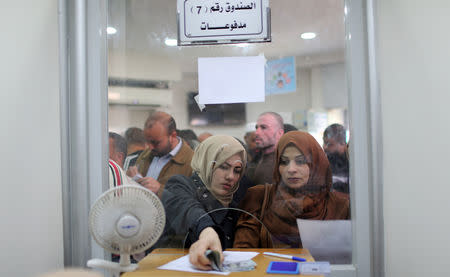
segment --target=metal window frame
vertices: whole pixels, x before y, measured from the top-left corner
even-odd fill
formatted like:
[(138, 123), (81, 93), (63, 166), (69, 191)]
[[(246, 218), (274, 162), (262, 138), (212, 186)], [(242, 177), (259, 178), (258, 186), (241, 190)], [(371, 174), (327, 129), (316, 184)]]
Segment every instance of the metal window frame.
[(377, 78), (375, 37), (375, 0), (345, 0), (346, 67), (349, 101), (350, 132), (352, 135), (350, 143), (351, 169), (351, 203), (353, 242), (353, 265), (337, 265), (332, 267), (332, 276), (384, 276), (385, 272), (384, 267), (383, 205), (382, 198), (383, 187), (382, 180), (382, 128), (380, 100)]
[[(105, 31), (107, 19), (107, 0), (59, 0), (61, 81), (62, 164), (64, 220), (65, 266), (84, 266), (89, 258), (106, 256), (104, 251), (93, 242), (88, 232), (88, 209), (99, 194), (108, 187), (108, 174), (106, 165), (108, 160), (107, 87), (107, 40)], [(350, 150), (351, 160), (351, 189), (353, 244), (353, 265), (337, 265), (332, 267), (332, 276), (384, 276), (384, 252), (382, 194), (382, 144), (380, 99), (377, 82), (374, 13), (375, 0), (344, 0), (347, 12), (345, 16), (346, 36), (346, 60), (349, 95), (350, 128), (352, 136)]]
[(65, 266), (85, 267), (87, 260), (93, 257), (102, 258), (107, 257), (103, 249), (93, 242), (89, 232), (88, 216), (90, 207), (101, 192), (108, 188), (108, 137), (107, 110), (108, 106), (107, 95), (107, 45), (106, 38), (107, 0), (97, 0), (93, 1), (83, 0), (58, 0), (60, 47), (60, 76), (61, 86), (60, 90), (61, 122), (61, 145), (62, 153), (61, 160), (62, 170), (64, 260)]

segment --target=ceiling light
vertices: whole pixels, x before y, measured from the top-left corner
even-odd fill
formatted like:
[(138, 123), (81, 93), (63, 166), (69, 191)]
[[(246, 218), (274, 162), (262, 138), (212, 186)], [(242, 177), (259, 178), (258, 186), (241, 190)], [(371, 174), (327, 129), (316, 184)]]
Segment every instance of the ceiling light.
[(166, 38), (165, 40), (165, 44), (168, 46), (176, 46), (177, 44), (177, 40), (175, 39)]
[(314, 39), (316, 37), (316, 33), (310, 32), (306, 32), (301, 34), (301, 38), (306, 40), (309, 39)]
[(107, 27), (107, 34), (113, 34), (117, 33), (117, 29), (116, 29), (113, 27)]
[(249, 46), (249, 43), (240, 43), (235, 45), (238, 47), (245, 47)]
[(121, 96), (120, 93), (116, 92), (108, 92), (108, 100), (120, 100)]

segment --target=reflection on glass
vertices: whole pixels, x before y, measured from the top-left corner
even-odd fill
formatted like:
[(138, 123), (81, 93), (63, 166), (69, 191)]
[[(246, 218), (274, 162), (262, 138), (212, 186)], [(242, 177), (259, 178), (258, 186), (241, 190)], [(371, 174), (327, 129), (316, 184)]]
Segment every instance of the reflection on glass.
[(237, 223), (235, 236), (234, 247), (261, 248), (302, 248), (302, 242), (296, 222), (297, 218), (315, 220), (327, 220), (350, 219), (349, 200), (337, 193), (331, 191), (332, 184), (330, 167), (326, 155), (318, 143), (310, 134), (300, 131), (290, 131), (282, 136), (278, 142), (275, 157), (275, 163), (274, 184), (258, 185), (249, 189), (242, 203), (243, 209), (255, 214), (264, 224), (271, 234), (267, 233), (255, 219), (243, 214)]
[[(227, 135), (243, 140), (245, 135), (249, 156), (249, 162), (239, 188), (235, 194), (243, 198), (247, 187), (270, 182), (272, 188), (283, 186), (281, 180), (272, 180), (274, 165), (265, 164), (275, 156), (277, 142), (286, 130), (296, 129), (310, 133), (323, 148), (330, 161), (332, 186), (328, 194), (343, 196), (348, 199), (349, 188), (348, 132), (347, 93), (344, 58), (344, 1), (279, 0), (270, 2), (272, 42), (228, 45), (188, 46), (172, 46), (177, 34), (176, 1), (157, 0), (153, 1), (136, 1), (109, 0), (108, 26), (116, 28), (116, 32), (108, 34), (109, 106), (109, 130), (123, 136), (128, 128), (135, 127), (145, 130), (145, 122), (154, 111), (166, 111), (176, 122), (176, 137), (181, 138), (193, 148), (198, 147), (200, 139), (193, 137), (205, 133), (216, 135)], [(234, 104), (223, 104), (218, 108), (211, 106), (214, 115), (204, 116), (192, 100), (192, 93), (199, 92), (197, 62), (198, 57), (233, 57), (254, 56), (261, 55), (274, 64), (287, 60), (292, 62), (292, 68), (266, 76), (266, 82), (275, 84), (270, 93), (266, 91), (265, 102)], [(290, 236), (299, 232), (294, 221), (288, 236), (270, 235), (270, 239), (274, 238), (273, 246), (286, 247), (301, 247), (300, 236)], [(260, 121), (261, 114), (269, 111), (276, 112), (282, 118), (282, 124), (269, 137), (266, 129), (270, 124)], [(186, 237), (187, 229), (173, 230), (179, 237), (170, 241), (160, 242), (158, 247), (170, 247), (181, 248)], [(346, 134), (344, 144), (341, 136), (324, 134), (325, 129), (332, 124), (342, 125)], [(124, 164), (135, 181), (148, 177), (149, 171)], [(128, 148), (125, 156), (138, 155), (127, 159), (133, 163), (141, 153)], [(300, 38), (303, 33), (315, 33), (315, 37), (307, 40)], [(144, 139), (143, 148), (154, 147), (151, 141)], [(336, 217), (345, 217), (341, 209), (334, 209), (340, 211)], [(159, 135), (165, 138), (170, 135), (162, 131)], [(167, 219), (169, 229), (172, 220), (169, 215)], [(299, 147), (304, 157), (309, 156)], [(329, 178), (325, 174), (316, 178)], [(211, 190), (205, 189), (205, 193), (211, 194)], [(332, 149), (335, 144), (339, 150)]]
[(235, 210), (227, 210), (222, 208), (236, 207), (239, 202), (235, 195), (239, 187), (239, 182), (244, 174), (247, 159), (245, 150), (242, 144), (232, 137), (224, 135), (216, 135), (205, 140), (196, 148), (191, 163), (194, 174), (190, 177), (176, 175), (167, 182), (162, 198), (167, 217), (166, 228), (161, 243), (168, 245), (181, 243), (190, 249), (191, 254), (195, 257), (194, 265), (200, 268), (207, 266), (202, 260), (197, 257), (209, 249), (221, 252), (222, 248), (229, 248), (233, 246), (234, 230), (238, 215)]

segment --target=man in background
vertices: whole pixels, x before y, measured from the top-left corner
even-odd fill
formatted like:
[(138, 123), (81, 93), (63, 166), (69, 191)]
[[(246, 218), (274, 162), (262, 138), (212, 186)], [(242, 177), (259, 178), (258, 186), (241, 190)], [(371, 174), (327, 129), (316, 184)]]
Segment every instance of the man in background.
[(250, 131), (252, 132), (246, 132), (244, 136), (244, 139), (246, 144), (248, 155), (249, 161), (247, 162), (251, 162), (255, 163), (258, 161), (260, 154), (259, 150), (256, 146), (256, 142), (255, 140), (256, 136), (255, 131)]
[(144, 137), (146, 141), (152, 148), (144, 151), (138, 158), (136, 162), (136, 167), (130, 168), (129, 173), (139, 183), (156, 194), (160, 197), (166, 183), (170, 177), (176, 174), (180, 174), (191, 177), (192, 169), (190, 165), (193, 154), (193, 151), (186, 142), (177, 136), (175, 119), (165, 112), (157, 111), (150, 115), (145, 123), (144, 130)]
[(127, 152), (127, 145), (126, 141), (122, 136), (118, 134), (113, 132), (109, 132), (109, 158), (119, 165), (122, 169), (123, 168), (124, 162)]
[(143, 131), (142, 129), (135, 127), (131, 127), (126, 130), (125, 134), (125, 138), (127, 145), (127, 156), (126, 156), (123, 168), (126, 171), (130, 166), (134, 166), (136, 162), (138, 157), (146, 148), (146, 144)]
[(212, 136), (212, 134), (208, 132), (205, 132), (201, 133), (198, 137), (198, 141), (201, 142), (208, 138), (208, 137)]
[(185, 129), (181, 130), (177, 130), (177, 135), (187, 142), (188, 145), (190, 146), (192, 150), (196, 150), (195, 149), (200, 143), (195, 133), (192, 129)]
[(286, 133), (290, 131), (296, 131), (298, 130), (295, 126), (291, 124), (285, 123), (284, 126), (284, 133)]
[(125, 139), (117, 133), (109, 132), (109, 183), (111, 188), (125, 184), (135, 184), (135, 182), (124, 173), (123, 166), (127, 149), (127, 144)]
[(261, 153), (261, 157), (253, 171), (250, 167), (248, 175), (254, 185), (273, 183), (273, 173), (275, 161), (275, 152), (278, 141), (284, 133), (283, 119), (278, 113), (272, 112), (265, 112), (258, 116), (255, 133), (255, 140), (256, 146)]
[(347, 194), (349, 193), (349, 168), (348, 149), (346, 141), (346, 130), (343, 125), (337, 124), (332, 124), (325, 129), (323, 136), (323, 147), (326, 154), (328, 158), (332, 172), (333, 182), (332, 190), (340, 192)]

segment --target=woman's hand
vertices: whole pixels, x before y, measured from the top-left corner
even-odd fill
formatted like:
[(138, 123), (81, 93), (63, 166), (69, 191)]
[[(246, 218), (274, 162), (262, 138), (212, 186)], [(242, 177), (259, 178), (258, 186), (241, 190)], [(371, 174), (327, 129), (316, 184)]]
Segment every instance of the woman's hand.
[(222, 264), (224, 257), (223, 258), (221, 243), (218, 235), (213, 228), (209, 227), (203, 230), (200, 234), (199, 239), (193, 244), (191, 246), (189, 250), (189, 260), (191, 264), (200, 269), (205, 270), (212, 270), (209, 259), (205, 255), (206, 250), (210, 249), (216, 251), (220, 253), (220, 260)]

